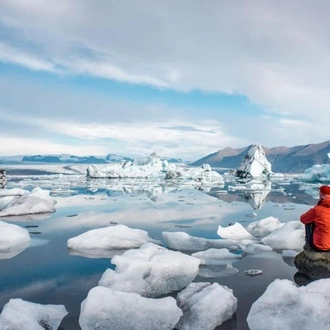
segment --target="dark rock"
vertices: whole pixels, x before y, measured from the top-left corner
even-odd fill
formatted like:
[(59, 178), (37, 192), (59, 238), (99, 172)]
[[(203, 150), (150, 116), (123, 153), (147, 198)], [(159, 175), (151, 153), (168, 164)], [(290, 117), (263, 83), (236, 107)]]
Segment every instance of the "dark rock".
[(318, 252), (310, 249), (306, 249), (298, 254), (295, 258), (294, 261), (295, 266), (301, 274), (302, 273), (308, 275), (311, 279), (315, 279), (330, 278), (330, 252)]

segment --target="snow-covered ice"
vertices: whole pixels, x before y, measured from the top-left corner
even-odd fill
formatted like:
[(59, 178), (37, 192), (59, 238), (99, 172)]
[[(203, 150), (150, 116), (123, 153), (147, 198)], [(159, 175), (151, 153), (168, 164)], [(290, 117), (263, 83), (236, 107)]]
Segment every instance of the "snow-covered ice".
[(292, 281), (285, 279), (275, 279), (267, 288), (261, 297), (256, 301), (252, 305), (247, 318), (247, 322), (250, 330), (263, 330), (267, 329), (290, 330), (308, 330), (312, 329), (323, 330), (328, 330), (330, 321), (329, 304), (329, 295), (326, 289), (329, 285), (325, 286), (317, 281), (306, 286), (299, 287)]
[(56, 203), (55, 199), (50, 196), (50, 191), (41, 189), (37, 187), (32, 190), (31, 193), (22, 195), (23, 196), (17, 196), (8, 204), (0, 211), (0, 217), (11, 216), (16, 216), (29, 214), (52, 213), (56, 211), (54, 206)]
[(79, 323), (82, 330), (108, 329), (137, 330), (172, 330), (181, 317), (182, 313), (181, 309), (178, 307), (174, 298), (170, 297), (155, 299), (141, 297), (139, 294), (119, 291), (104, 287), (98, 286), (90, 290), (87, 297), (81, 304), (81, 311), (79, 319)]
[(115, 270), (107, 269), (100, 280), (98, 285), (109, 287), (116, 290), (128, 292), (134, 292), (146, 297), (155, 297), (175, 291), (180, 290), (192, 282), (198, 273), (200, 261), (198, 259), (182, 253), (168, 250), (152, 243), (145, 243), (139, 249), (129, 250), (120, 256), (115, 256), (111, 262), (116, 266)]
[(216, 283), (200, 282), (198, 283), (192, 283), (180, 292), (177, 297), (178, 305), (183, 311), (183, 315), (176, 327), (178, 330), (198, 330), (203, 329), (208, 330), (212, 330), (227, 320), (231, 319), (237, 308), (237, 298), (233, 295), (233, 291), (227, 287)]
[(28, 231), (25, 229), (13, 224), (9, 224), (3, 221), (0, 221), (0, 259), (7, 259), (11, 258), (21, 252), (28, 247), (31, 239)]
[(162, 235), (169, 248), (174, 250), (181, 251), (200, 251), (205, 250), (211, 248), (227, 248), (231, 250), (235, 250), (238, 249), (238, 240), (226, 239), (207, 239), (205, 238), (192, 236), (184, 232), (169, 232), (163, 231)]
[(226, 264), (231, 261), (229, 260), (241, 259), (243, 255), (239, 254), (236, 254), (232, 253), (227, 249), (226, 248), (220, 249), (210, 248), (209, 250), (193, 253), (192, 256), (199, 259), (200, 259), (202, 265), (222, 265)]
[(140, 247), (143, 243), (147, 242), (160, 243), (150, 237), (146, 231), (140, 229), (136, 229), (123, 225), (115, 225), (103, 228), (93, 229), (75, 237), (71, 238), (67, 241), (67, 246), (71, 249), (80, 251), (87, 250), (106, 250), (123, 249), (136, 248)]
[(279, 220), (279, 219), (272, 216), (269, 216), (269, 217), (262, 219), (258, 221), (255, 221), (249, 224), (246, 228), (247, 231), (251, 234), (256, 237), (263, 237), (268, 235), (275, 230), (284, 225)]
[(8, 303), (4, 307), (2, 312), (0, 315), (0, 330), (41, 330), (50, 329), (54, 330), (58, 329), (62, 320), (68, 313), (63, 305), (43, 305), (22, 300), (23, 299), (10, 299)]
[(274, 249), (282, 250), (286, 250), (290, 249), (295, 250), (301, 250), (304, 244), (305, 240), (305, 229), (303, 224), (299, 221), (289, 221), (279, 228), (275, 230), (270, 234), (260, 240), (266, 245), (268, 245)]
[(220, 224), (218, 227), (217, 233), (221, 238), (226, 239), (234, 239), (238, 240), (243, 239), (252, 239), (255, 237), (249, 233), (240, 223), (236, 222), (233, 225), (225, 227), (222, 227)]

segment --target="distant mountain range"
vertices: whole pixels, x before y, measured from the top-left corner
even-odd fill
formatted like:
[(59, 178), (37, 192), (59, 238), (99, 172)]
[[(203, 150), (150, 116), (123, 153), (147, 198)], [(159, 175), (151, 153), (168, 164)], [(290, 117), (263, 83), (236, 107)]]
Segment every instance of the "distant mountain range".
[[(269, 148), (262, 146), (268, 160), (272, 165), (272, 171), (280, 173), (302, 173), (308, 168), (318, 164), (330, 164), (330, 160), (328, 156), (330, 152), (330, 141), (326, 141), (318, 144), (310, 144), (291, 147), (284, 147), (284, 146)], [(235, 149), (228, 147), (206, 156), (192, 163), (193, 166), (198, 166), (207, 163), (213, 167), (230, 168), (236, 169), (244, 158), (251, 146)]]
[[(0, 157), (0, 164), (13, 164), (28, 163), (45, 164), (43, 163), (52, 164), (98, 164), (119, 163), (125, 161), (132, 161), (135, 159), (114, 154), (109, 154), (104, 157), (88, 156), (79, 156), (64, 154), (58, 155), (33, 155)], [(178, 158), (161, 158), (166, 160), (170, 163), (183, 163), (182, 159)]]

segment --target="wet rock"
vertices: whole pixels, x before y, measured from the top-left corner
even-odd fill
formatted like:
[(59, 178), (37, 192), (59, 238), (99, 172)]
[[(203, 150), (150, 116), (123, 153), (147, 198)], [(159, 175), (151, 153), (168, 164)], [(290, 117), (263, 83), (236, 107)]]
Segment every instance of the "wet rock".
[(294, 261), (295, 266), (301, 274), (302, 273), (308, 275), (310, 278), (315, 279), (330, 278), (330, 252), (318, 252), (310, 249), (306, 249), (298, 254), (295, 258)]

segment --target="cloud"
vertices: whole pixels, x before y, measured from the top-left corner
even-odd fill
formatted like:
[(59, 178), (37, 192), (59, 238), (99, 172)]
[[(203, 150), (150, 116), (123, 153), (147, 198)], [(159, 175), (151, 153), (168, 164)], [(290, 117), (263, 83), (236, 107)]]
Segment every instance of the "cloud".
[[(5, 1), (0, 4), (1, 20), (4, 29), (10, 32), (23, 33), (25, 42), (34, 45), (40, 67), (52, 68), (52, 63), (64, 68), (67, 73), (88, 75), (138, 84), (143, 84), (185, 91), (196, 89), (246, 95), (252, 102), (311, 117), (311, 107), (319, 114), (328, 109), (330, 98), (327, 92), (330, 86), (330, 80), (324, 68), (330, 64), (329, 55), (330, 49), (326, 31), (330, 24), (325, 14), (330, 5), (324, 1), (316, 4), (305, 1), (294, 2), (262, 1), (242, 1), (238, 3), (225, 1), (212, 2), (188, 1), (126, 1), (116, 2), (100, 1), (98, 6), (87, 1), (77, 0), (71, 2), (59, 1), (50, 5), (40, 0), (28, 1)], [(29, 60), (19, 59), (15, 61), (33, 68)], [(9, 59), (2, 50), (2, 58)], [(14, 45), (7, 45), (12, 52)]]

